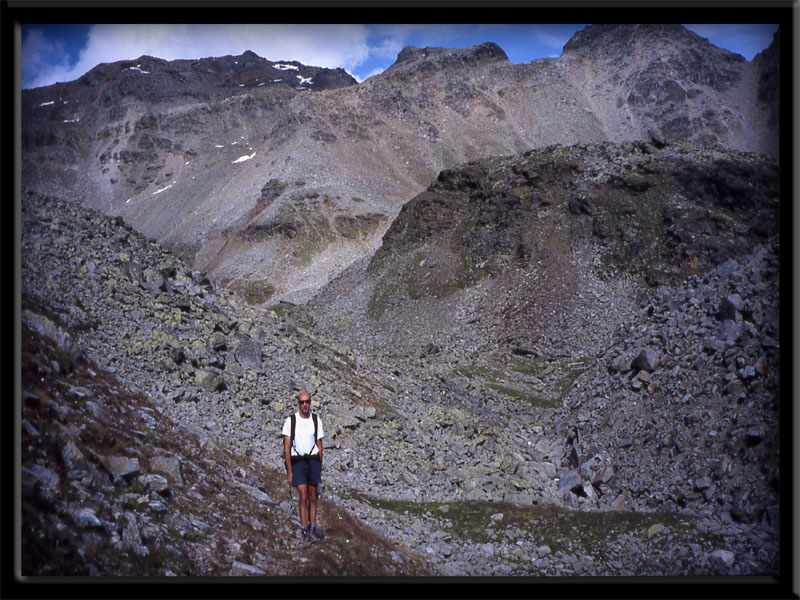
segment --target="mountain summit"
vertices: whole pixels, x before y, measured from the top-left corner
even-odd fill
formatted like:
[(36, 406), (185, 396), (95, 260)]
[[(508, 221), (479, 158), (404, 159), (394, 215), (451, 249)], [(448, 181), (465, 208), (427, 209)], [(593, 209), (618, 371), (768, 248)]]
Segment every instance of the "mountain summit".
[(514, 65), (493, 42), (460, 49), (405, 47), (390, 68), (358, 85), (345, 71), (306, 66), (291, 60), (272, 62), (252, 53), (208, 59), (166, 61), (153, 57), (100, 65), (76, 81), (21, 92), (23, 188), (80, 201), (84, 205), (124, 218), (139, 231), (170, 248), (221, 285), (243, 292), (252, 302), (305, 301), (354, 262), (373, 253), (403, 204), (424, 189), (443, 170), (467, 161), (512, 154), (556, 144), (638, 141), (662, 143), (688, 142), (777, 155), (777, 68), (779, 40), (752, 62), (714, 46), (678, 25), (594, 25), (576, 33), (560, 56)]

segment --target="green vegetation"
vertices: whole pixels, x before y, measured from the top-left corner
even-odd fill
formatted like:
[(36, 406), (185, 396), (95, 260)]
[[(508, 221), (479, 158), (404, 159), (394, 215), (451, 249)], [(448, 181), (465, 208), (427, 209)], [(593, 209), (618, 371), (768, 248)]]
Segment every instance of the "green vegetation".
[(620, 536), (631, 535), (641, 538), (664, 537), (686, 544), (707, 539), (694, 526), (694, 518), (668, 513), (648, 514), (624, 512), (596, 512), (574, 511), (553, 506), (536, 505), (520, 506), (515, 504), (474, 501), (440, 503), (388, 500), (361, 495), (357, 499), (375, 508), (401, 515), (410, 514), (437, 522), (433, 528), (446, 530), (454, 537), (474, 543), (486, 543), (503, 537), (531, 541), (537, 545), (548, 545), (553, 552), (572, 552), (581, 548), (585, 553), (601, 554), (604, 548), (612, 549), (620, 545)]
[(589, 366), (583, 359), (562, 357), (553, 359), (539, 356), (530, 356), (524, 357), (506, 353), (499, 353), (486, 357), (486, 363), (459, 366), (455, 369), (456, 373), (474, 382), (481, 381), (490, 388), (512, 399), (528, 403), (532, 406), (543, 408), (555, 408), (580, 374)]
[(274, 294), (276, 290), (275, 286), (271, 284), (268, 280), (262, 279), (243, 282), (237, 282), (232, 285), (232, 289), (241, 292), (247, 303), (251, 305), (259, 305), (268, 301)]
[(280, 208), (277, 219), (280, 223), (295, 223), (297, 235), (291, 239), (292, 258), (294, 266), (308, 266), (312, 261), (313, 257), (324, 251), (337, 237), (331, 227), (327, 217), (319, 209), (319, 201), (307, 194), (292, 198)]
[(409, 254), (405, 259), (398, 260), (390, 264), (387, 270), (377, 283), (368, 304), (367, 311), (368, 318), (379, 319), (385, 311), (407, 299), (414, 300), (427, 297), (438, 298), (445, 298), (457, 291), (473, 285), (481, 278), (487, 274), (488, 269), (476, 267), (468, 257), (466, 251), (455, 253), (439, 246), (425, 246)]
[(368, 213), (370, 214), (351, 216), (339, 215), (335, 217), (334, 224), (337, 232), (344, 238), (359, 241), (366, 241), (376, 233), (381, 224), (387, 222), (387, 216), (379, 213)]

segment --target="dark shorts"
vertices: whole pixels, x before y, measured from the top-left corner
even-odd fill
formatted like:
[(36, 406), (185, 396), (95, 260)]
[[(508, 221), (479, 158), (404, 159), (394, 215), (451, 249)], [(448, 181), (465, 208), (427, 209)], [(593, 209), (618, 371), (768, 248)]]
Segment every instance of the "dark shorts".
[(321, 461), (317, 458), (313, 457), (308, 459), (300, 459), (293, 462), (292, 467), (292, 486), (306, 485), (319, 486), (321, 479)]

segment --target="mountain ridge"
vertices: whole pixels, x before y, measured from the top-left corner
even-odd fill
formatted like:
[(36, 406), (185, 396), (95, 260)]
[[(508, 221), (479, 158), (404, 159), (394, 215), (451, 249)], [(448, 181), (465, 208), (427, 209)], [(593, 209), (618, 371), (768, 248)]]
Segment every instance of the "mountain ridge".
[[(638, 140), (691, 141), (773, 153), (777, 147), (776, 97), (768, 92), (776, 78), (759, 76), (774, 71), (778, 52), (767, 53), (757, 61), (726, 63), (725, 52), (684, 35), (710, 53), (706, 62), (695, 59), (686, 68), (639, 53), (619, 69), (591, 55), (575, 56), (591, 27), (575, 36), (561, 57), (513, 65), (494, 43), (463, 49), (405, 49), (387, 71), (356, 85), (337, 71), (267, 61), (254, 55), (162, 63), (152, 59), (170, 85), (148, 84), (150, 64), (144, 59), (100, 66), (79, 81), (23, 92), (23, 181), (44, 193), (81, 197), (87, 205), (124, 218), (142, 232), (176, 250), (219, 283), (260, 299), (306, 301), (339, 271), (374, 250), (402, 204), (424, 188), (444, 168), (490, 155), (506, 155), (556, 143)], [(329, 75), (332, 85), (309, 96), (295, 84), (311, 76)], [(696, 56), (663, 34), (657, 43), (677, 56)], [(260, 205), (264, 186), (274, 179), (283, 191), (266, 206)], [(99, 111), (79, 105), (83, 89), (98, 90)], [(634, 26), (619, 26), (634, 36), (644, 34)], [(107, 115), (105, 124), (91, 124), (94, 115)], [(705, 83), (699, 69), (717, 75)], [(213, 86), (192, 84), (195, 79), (213, 82)], [(118, 77), (119, 91), (106, 87)], [(179, 96), (169, 96), (175, 81)], [(59, 101), (52, 94), (67, 94)]]

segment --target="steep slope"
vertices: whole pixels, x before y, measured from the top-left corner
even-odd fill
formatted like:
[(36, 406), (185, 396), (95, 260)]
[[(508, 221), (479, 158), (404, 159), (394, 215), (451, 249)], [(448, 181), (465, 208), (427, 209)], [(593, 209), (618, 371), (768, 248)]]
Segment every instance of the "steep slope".
[(640, 140), (690, 140), (748, 151), (773, 152), (777, 143), (775, 79), (778, 37), (773, 48), (751, 64), (676, 26), (593, 26), (575, 35), (561, 56), (513, 66), (499, 47), (491, 43), (460, 49), (406, 48), (388, 70), (358, 85), (343, 72), (308, 67), (295, 62), (274, 63), (248, 53), (238, 57), (168, 62), (149, 57), (100, 66), (77, 81), (23, 92), (23, 188), (70, 198), (113, 215), (121, 215), (141, 233), (175, 250), (218, 284), (243, 291), (251, 301), (304, 300), (359, 258), (372, 254), (403, 203), (418, 193), (444, 168), (487, 156), (505, 155), (558, 143)]
[(747, 250), (754, 243), (778, 232), (778, 164), (762, 156), (689, 145), (607, 144), (554, 146), (507, 157), (483, 160), (441, 172), (437, 180), (403, 207), (374, 256), (334, 281), (310, 302), (307, 308), (339, 338), (374, 352), (419, 354), (431, 344), (468, 361), (515, 349), (520, 353), (549, 356), (591, 354), (607, 346), (610, 333), (621, 319), (637, 310), (637, 303), (648, 287), (674, 285)]
[[(410, 359), (386, 360), (333, 341), (312, 328), (299, 308), (284, 306), (271, 311), (251, 307), (115, 219), (30, 193), (23, 204), (22, 287), (22, 382), (23, 538), (27, 572), (34, 574), (293, 574), (301, 552), (320, 574), (436, 573), (450, 575), (776, 574), (778, 567), (774, 393), (777, 378), (775, 305), (778, 244), (754, 249), (699, 279), (664, 289), (612, 335), (613, 345), (566, 382), (562, 403), (539, 405), (485, 385), (482, 374), (456, 373), (444, 362)], [(310, 388), (327, 430), (323, 518), (330, 539), (309, 552), (293, 546), (293, 510), (280, 469), (278, 431), (298, 389)], [(532, 370), (554, 366), (522, 351), (506, 358)], [(641, 345), (651, 346), (658, 356), (627, 361)], [(720, 427), (710, 434), (706, 423), (721, 414)], [(718, 301), (733, 285), (740, 296)], [(661, 339), (675, 362), (662, 360)], [(735, 419), (726, 402), (738, 402)], [(689, 488), (673, 487), (677, 475)], [(728, 460), (713, 464), (723, 450)], [(630, 444), (617, 436), (630, 431)]]
[(683, 140), (710, 146), (718, 144), (730, 149), (764, 153), (777, 156), (778, 129), (769, 117), (777, 108), (776, 97), (765, 96), (757, 83), (764, 69), (776, 69), (778, 41), (776, 37), (765, 57), (748, 62), (740, 55), (715, 47), (705, 39), (677, 24), (665, 25), (592, 25), (577, 33), (565, 46), (561, 59), (568, 76), (585, 95), (587, 104), (605, 126), (610, 141), (656, 138), (668, 142)]
[(39, 313), (27, 311), (22, 328), (24, 340), (22, 357), (21, 574), (25, 577), (50, 576), (160, 577), (169, 576), (267, 576), (427, 574), (423, 564), (401, 557), (392, 544), (325, 499), (320, 504), (320, 525), (327, 529), (327, 544), (303, 549), (297, 544), (295, 506), (287, 500), (284, 477), (250, 457), (234, 453), (205, 429), (177, 422), (164, 414), (164, 408), (142, 392), (132, 392), (125, 383), (73, 346), (70, 334)]

